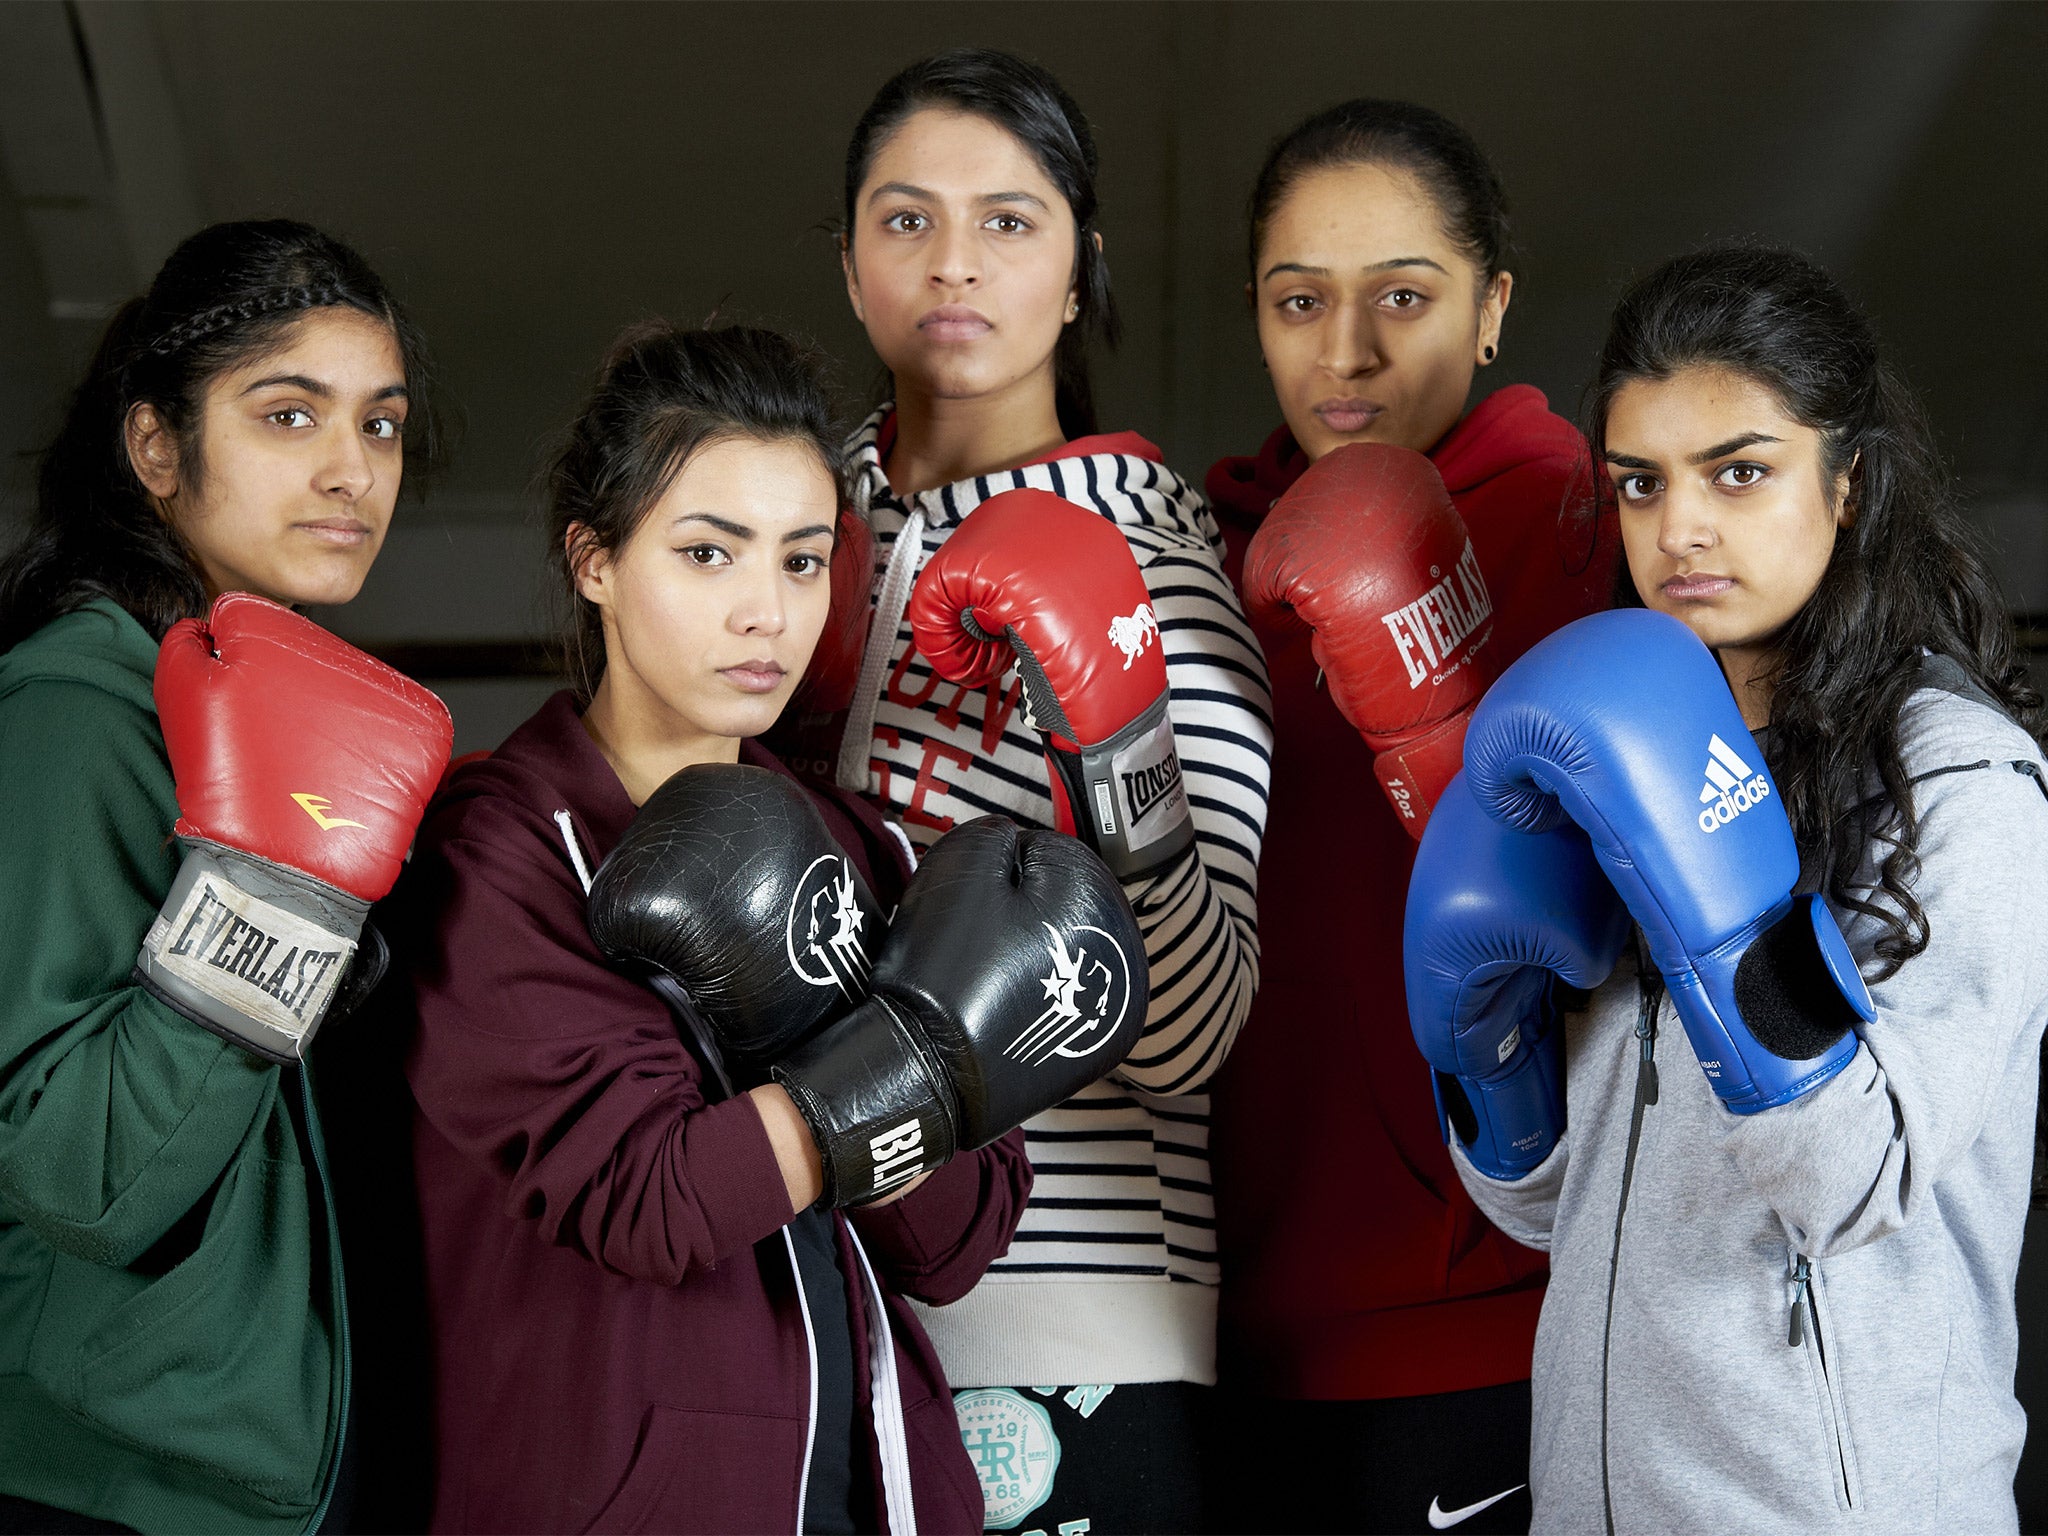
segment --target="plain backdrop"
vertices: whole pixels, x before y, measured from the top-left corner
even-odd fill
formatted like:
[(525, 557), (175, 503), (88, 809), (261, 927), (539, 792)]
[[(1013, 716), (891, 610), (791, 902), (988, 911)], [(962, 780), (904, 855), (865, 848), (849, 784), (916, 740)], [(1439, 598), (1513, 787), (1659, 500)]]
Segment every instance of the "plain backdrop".
[[(1220, 454), (1251, 451), (1275, 422), (1245, 305), (1244, 200), (1267, 143), (1310, 111), (1356, 94), (1420, 100), (1467, 125), (1499, 164), (1514, 208), (1517, 283), (1501, 357), (1480, 388), (1528, 380), (1572, 416), (1620, 286), (1667, 255), (1723, 236), (1751, 236), (1803, 246), (1850, 282), (1928, 403), (2017, 611), (2048, 616), (2048, 8), (2037, 4), (878, 4), (330, 3), (316, 6), (18, 0), (0, 11), (0, 541), (28, 501), (29, 466), (111, 305), (140, 287), (178, 238), (209, 221), (269, 214), (307, 218), (355, 242), (400, 290), (428, 334), (465, 433), (427, 502), (407, 505), (362, 599), (322, 618), (378, 649), (442, 645), (452, 675), (425, 678), (452, 701), (463, 748), (492, 745), (553, 686), (536, 676), (478, 677), (546, 627), (532, 474), (618, 328), (643, 316), (746, 319), (802, 331), (829, 350), (850, 417), (876, 399), (875, 363), (845, 303), (834, 242), (846, 135), (874, 88), (906, 61), (956, 43), (1006, 47), (1053, 68), (1092, 119), (1102, 155), (1102, 228), (1125, 324), (1125, 345), (1097, 374), (1104, 427), (1143, 431), (1191, 478)], [(2023, 1333), (2028, 1398), (2048, 1349), (2047, 1314)]]

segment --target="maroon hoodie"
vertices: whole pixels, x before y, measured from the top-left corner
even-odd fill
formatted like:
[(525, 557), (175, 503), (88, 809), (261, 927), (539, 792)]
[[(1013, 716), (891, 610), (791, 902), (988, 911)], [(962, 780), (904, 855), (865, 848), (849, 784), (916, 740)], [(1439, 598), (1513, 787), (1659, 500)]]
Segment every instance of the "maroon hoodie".
[[(761, 1119), (745, 1097), (718, 1102), (657, 994), (606, 964), (587, 933), (580, 856), (591, 872), (633, 821), (635, 809), (562, 692), (485, 760), (458, 769), (421, 830), (403, 907), (419, 924), (408, 961), (418, 1026), (407, 1070), (420, 1112), (415, 1137), (438, 1411), (435, 1529), (492, 1531), (795, 1531), (812, 1390), (811, 1356), (780, 1230), (794, 1215)], [(852, 1217), (886, 1294), (918, 1527), (933, 1531), (980, 1531), (983, 1502), (938, 1361), (902, 1295), (941, 1305), (966, 1293), (1008, 1244), (1031, 1185), (1020, 1133), (957, 1159), (902, 1202)], [(856, 1517), (866, 1529), (886, 1528), (867, 1367), (871, 1318), (857, 1301), (850, 1309), (855, 1376)], [(902, 882), (879, 822), (856, 802), (815, 796), (828, 825), (888, 905)], [(834, 1229), (849, 1296), (859, 1298), (861, 1269), (842, 1220)], [(750, 742), (741, 761), (785, 771)]]
[[(1216, 1085), (1213, 1138), (1222, 1281), (1219, 1368), (1225, 1380), (1266, 1395), (1313, 1399), (1383, 1398), (1454, 1391), (1527, 1379), (1546, 1269), (1542, 1258), (1496, 1232), (1463, 1192), (1439, 1133), (1428, 1071), (1409, 1033), (1401, 962), (1403, 914), (1414, 845), (1376, 787), (1369, 750), (1320, 688), (1305, 626), (1254, 626), (1272, 674), (1276, 740), (1270, 810), (1260, 872), (1261, 985), (1249, 1021)], [(1429, 453), (1467, 525), (1495, 606), (1495, 637), (1486, 654), (1503, 667), (1553, 629), (1606, 605), (1614, 567), (1613, 526), (1565, 511), (1590, 488), (1585, 443), (1534, 388), (1517, 384), (1486, 398)], [(1241, 586), (1244, 549), (1266, 512), (1309, 462), (1283, 425), (1254, 458), (1225, 458), (1210, 470), (1206, 488), (1227, 539), (1226, 572)]]

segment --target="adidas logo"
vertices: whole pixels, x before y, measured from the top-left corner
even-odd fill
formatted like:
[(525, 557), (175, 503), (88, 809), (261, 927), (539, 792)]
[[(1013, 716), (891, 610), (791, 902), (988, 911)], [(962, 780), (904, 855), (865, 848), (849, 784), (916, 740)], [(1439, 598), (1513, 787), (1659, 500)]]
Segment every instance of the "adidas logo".
[(1709, 754), (1699, 799), (1704, 808), (1697, 816), (1701, 831), (1711, 834), (1771, 794), (1767, 778), (1754, 770), (1716, 734), (1711, 734), (1709, 745)]

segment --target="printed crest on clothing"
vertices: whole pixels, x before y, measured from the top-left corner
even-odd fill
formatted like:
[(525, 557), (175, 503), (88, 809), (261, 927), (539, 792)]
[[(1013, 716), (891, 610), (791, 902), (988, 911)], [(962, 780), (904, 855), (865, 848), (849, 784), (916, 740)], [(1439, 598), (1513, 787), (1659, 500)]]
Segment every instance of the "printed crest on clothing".
[(955, 1404), (962, 1440), (980, 1478), (985, 1508), (985, 1530), (1012, 1530), (1051, 1496), (1062, 1450), (1046, 1409), (1006, 1387), (956, 1392)]

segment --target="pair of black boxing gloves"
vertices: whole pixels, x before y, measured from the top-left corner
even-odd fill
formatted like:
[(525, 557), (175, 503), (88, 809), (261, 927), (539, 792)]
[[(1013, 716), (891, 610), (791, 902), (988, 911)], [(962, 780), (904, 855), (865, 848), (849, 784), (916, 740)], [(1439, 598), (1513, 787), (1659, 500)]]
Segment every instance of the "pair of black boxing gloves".
[(989, 816), (953, 829), (929, 850), (892, 919), (887, 919), (797, 783), (765, 768), (702, 764), (680, 771), (651, 796), (590, 889), (589, 929), (608, 959), (674, 979), (736, 1090), (777, 1080), (805, 1118), (822, 1157), (827, 1205), (865, 1205), (1060, 1103), (1122, 1062), (1143, 1028), (1149, 996), (1141, 936), (1119, 885), (1097, 856), (1074, 838)]

